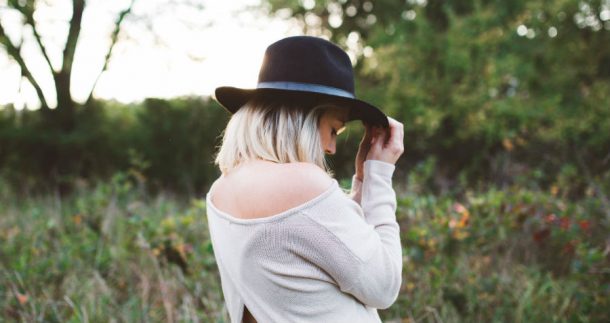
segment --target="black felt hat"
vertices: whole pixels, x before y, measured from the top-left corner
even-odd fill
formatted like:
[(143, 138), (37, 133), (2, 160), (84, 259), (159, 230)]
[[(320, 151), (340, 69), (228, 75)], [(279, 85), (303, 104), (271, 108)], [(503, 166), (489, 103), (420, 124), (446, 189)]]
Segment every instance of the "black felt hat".
[(253, 89), (245, 89), (223, 86), (215, 89), (215, 98), (220, 104), (231, 113), (235, 112), (251, 99), (257, 97), (264, 97), (293, 100), (305, 100), (309, 103), (314, 102), (328, 102), (349, 108), (349, 120), (362, 120), (372, 125), (389, 126), (387, 117), (380, 109), (364, 101), (357, 99), (354, 92), (354, 78), (351, 62), (347, 54), (340, 48), (334, 44), (321, 38), (306, 36), (294, 36), (282, 39), (270, 45), (266, 50), (261, 68), (259, 72), (257, 87)]

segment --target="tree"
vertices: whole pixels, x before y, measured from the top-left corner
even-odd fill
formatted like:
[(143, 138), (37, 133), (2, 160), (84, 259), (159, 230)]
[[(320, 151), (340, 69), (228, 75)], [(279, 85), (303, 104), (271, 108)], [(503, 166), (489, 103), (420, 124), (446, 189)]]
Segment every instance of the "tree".
[[(13, 108), (1, 111), (6, 118), (5, 127), (0, 129), (0, 147), (5, 153), (0, 152), (0, 172), (6, 172), (13, 180), (26, 182), (28, 178), (19, 174), (29, 174), (52, 188), (58, 188), (60, 193), (70, 192), (75, 178), (93, 178), (105, 174), (103, 170), (113, 169), (111, 165), (124, 165), (125, 152), (121, 151), (120, 143), (129, 141), (113, 133), (126, 133), (109, 128), (114, 120), (109, 103), (96, 101), (93, 92), (101, 75), (108, 69), (118, 44), (126, 40), (137, 46), (149, 40), (159, 49), (170, 49), (161, 33), (165, 25), (156, 23), (155, 19), (171, 17), (172, 21), (192, 31), (199, 31), (210, 26), (209, 19), (201, 18), (205, 13), (197, 0), (160, 0), (153, 3), (142, 1), (128, 0), (118, 3), (101, 0), (0, 0), (0, 55), (6, 54), (20, 68), (21, 76), (19, 80), (31, 84), (40, 102), (41, 108), (35, 111), (23, 111), (16, 119)], [(99, 55), (99, 60), (94, 61), (79, 51), (88, 52), (83, 45), (87, 39), (81, 36), (86, 34), (87, 18), (98, 14), (99, 8), (109, 8), (113, 12), (108, 32), (109, 45)], [(93, 85), (88, 91), (85, 101), (75, 100), (73, 83), (79, 67), (84, 64), (100, 65), (99, 70), (90, 74)], [(45, 29), (47, 20), (61, 24), (66, 21), (66, 30)], [(183, 53), (190, 59), (195, 60), (202, 57)], [(74, 64), (75, 58), (87, 60)], [(67, 18), (61, 10), (68, 11)], [(186, 11), (190, 15), (178, 15)], [(58, 106), (52, 106), (55, 99)], [(105, 162), (110, 165), (98, 166)], [(49, 13), (49, 9), (58, 13)]]
[[(53, 66), (47, 49), (39, 32), (35, 14), (41, 1), (33, 0), (20, 1), (16, 0), (8, 0), (3, 9), (17, 12), (21, 15), (22, 31), (26, 32), (26, 25), (30, 29), (43, 57), (52, 76), (57, 104), (56, 112), (51, 110), (43, 92), (39, 81), (33, 75), (22, 54), (21, 43), (14, 44), (0, 22), (0, 42), (10, 57), (19, 65), (22, 74), (35, 89), (44, 114), (49, 118), (54, 116), (61, 128), (68, 131), (74, 127), (74, 116), (76, 105), (70, 91), (74, 59), (81, 30), (83, 14), (87, 4), (85, 0), (71, 0), (72, 13), (65, 45), (62, 52), (61, 66), (57, 68)], [(111, 36), (111, 42), (104, 59), (104, 63), (100, 75), (106, 70), (119, 36), (123, 22), (132, 10), (135, 0), (131, 0), (127, 7), (118, 13), (115, 22), (115, 26)], [(97, 78), (87, 100), (91, 101)]]
[[(386, 112), (404, 123), (408, 154), (404, 158), (423, 159), (432, 155), (438, 162), (435, 175), (456, 179), (464, 170), (475, 178), (506, 183), (516, 179), (516, 162), (526, 165), (527, 172), (520, 174), (525, 178), (544, 174), (546, 183), (556, 180), (555, 176), (566, 164), (585, 165), (595, 174), (607, 172), (609, 168), (610, 126), (610, 67), (610, 4), (606, 1), (557, 0), (547, 1), (450, 1), (434, 0), (382, 1), (350, 0), (267, 0), (273, 12), (296, 18), (308, 33), (330, 35), (331, 39), (355, 53), (358, 91), (359, 95), (381, 106)], [(579, 154), (586, 162), (578, 163)]]

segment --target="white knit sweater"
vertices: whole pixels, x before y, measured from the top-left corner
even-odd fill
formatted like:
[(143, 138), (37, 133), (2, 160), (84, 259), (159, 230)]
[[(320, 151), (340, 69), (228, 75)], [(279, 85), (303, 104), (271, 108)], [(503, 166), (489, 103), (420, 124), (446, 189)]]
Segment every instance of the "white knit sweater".
[(240, 219), (217, 209), (211, 201), (211, 191), (206, 195), (208, 222), (213, 249), (220, 273), (222, 289), (231, 322), (240, 323), (246, 306), (259, 323), (274, 322), (381, 322), (377, 310), (388, 308), (397, 298), (401, 283), (402, 255), (398, 224), (396, 220), (396, 195), (392, 187), (392, 175), (396, 165), (376, 160), (367, 160), (364, 164), (364, 178), (362, 183), (353, 176), (351, 192), (349, 196), (342, 190), (335, 179), (327, 190), (310, 201), (275, 215), (257, 219)]

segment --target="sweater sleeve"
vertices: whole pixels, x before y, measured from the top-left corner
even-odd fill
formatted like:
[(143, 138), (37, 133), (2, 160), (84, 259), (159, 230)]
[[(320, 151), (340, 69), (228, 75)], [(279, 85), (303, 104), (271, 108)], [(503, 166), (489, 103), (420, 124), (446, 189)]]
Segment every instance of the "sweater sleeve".
[(399, 233), (399, 226), (396, 220), (396, 196), (391, 183), (391, 179), (395, 165), (375, 160), (367, 160), (364, 165), (365, 171), (362, 189), (362, 207), (344, 193), (334, 195), (315, 209), (309, 210), (306, 215), (315, 224), (312, 231), (303, 235), (298, 243), (302, 243), (303, 250), (309, 250), (303, 256), (313, 262), (330, 275), (341, 291), (352, 295), (362, 303), (374, 308), (385, 309), (392, 305), (397, 299), (402, 279), (402, 251)]

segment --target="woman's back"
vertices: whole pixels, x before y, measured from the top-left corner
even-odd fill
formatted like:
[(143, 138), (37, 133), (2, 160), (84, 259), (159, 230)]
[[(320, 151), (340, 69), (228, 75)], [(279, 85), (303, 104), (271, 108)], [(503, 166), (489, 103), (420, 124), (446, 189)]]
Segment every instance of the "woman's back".
[[(318, 167), (308, 163), (299, 163), (281, 164), (263, 161), (255, 161), (246, 163), (227, 176), (220, 177), (212, 187), (214, 198), (213, 204), (222, 211), (242, 219), (252, 219), (275, 215), (302, 204), (326, 191), (332, 183), (332, 179)], [(256, 323), (255, 319), (246, 307), (244, 311), (243, 323)], [(293, 185), (298, 182), (302, 185)]]

